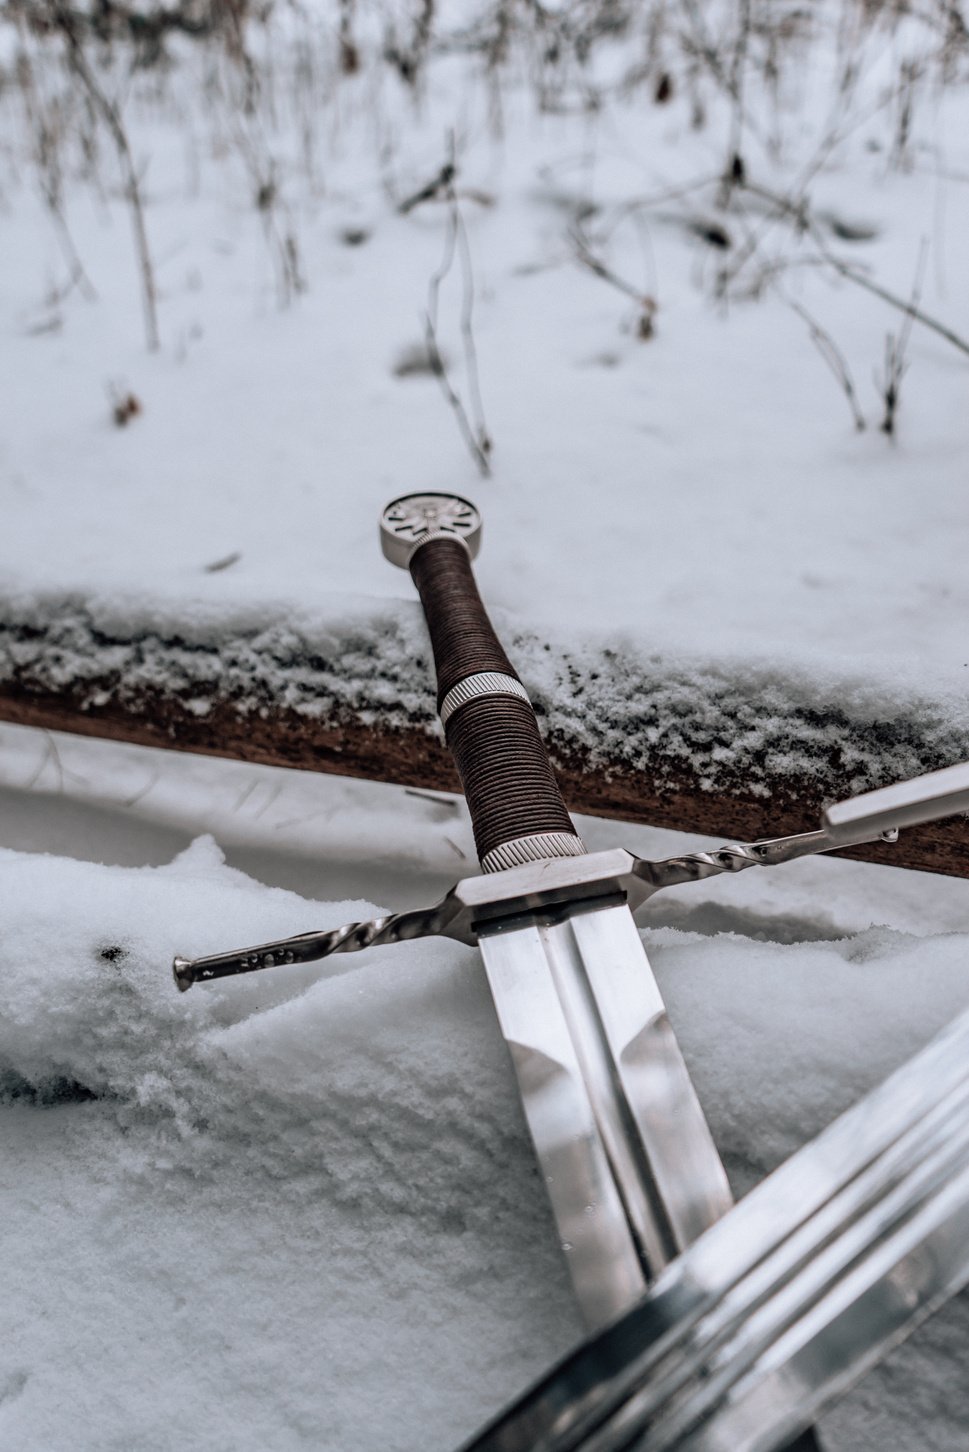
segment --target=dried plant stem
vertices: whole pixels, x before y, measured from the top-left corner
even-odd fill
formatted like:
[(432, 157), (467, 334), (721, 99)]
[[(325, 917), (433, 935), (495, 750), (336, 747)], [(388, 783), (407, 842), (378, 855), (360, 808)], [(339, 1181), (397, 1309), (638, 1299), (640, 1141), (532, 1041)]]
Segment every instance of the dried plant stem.
[(65, 41), (68, 65), (84, 87), (95, 109), (105, 122), (117, 150), (123, 173), (138, 257), (147, 346), (150, 351), (157, 351), (159, 344), (157, 313), (157, 294), (146, 228), (138, 174), (119, 110), (105, 94), (89, 64), (78, 36), (73, 14), (62, 4), (52, 6), (52, 19)]
[(97, 300), (97, 294), (77, 251), (68, 225), (64, 208), (62, 177), (59, 152), (61, 136), (61, 119), (45, 105), (43, 97), (35, 83), (33, 67), (27, 55), (23, 19), (17, 15), (16, 20), (22, 49), (16, 71), (28, 125), (34, 145), (34, 156), (40, 188), (69, 270), (69, 283), (62, 296), (75, 286), (88, 301)]
[(878, 382), (884, 402), (884, 413), (880, 429), (894, 440), (896, 419), (900, 397), (901, 381), (907, 369), (906, 353), (918, 301), (920, 297), (927, 252), (927, 242), (923, 240), (919, 255), (912, 291), (904, 320), (897, 336), (891, 333), (886, 335), (885, 370), (883, 377)]
[[(817, 250), (819, 260), (847, 280), (863, 288), (924, 326), (937, 333), (962, 352), (969, 354), (969, 342), (917, 306), (918, 299), (911, 297), (907, 300), (876, 282), (854, 266), (844, 261), (831, 250), (816, 220), (810, 213), (806, 197), (801, 190), (788, 197), (745, 181), (744, 189), (770, 203), (781, 214), (790, 216), (799, 230), (809, 235)], [(739, 267), (735, 262), (729, 277), (736, 277)], [(741, 266), (749, 259), (755, 247), (742, 258)]]
[(652, 337), (653, 322), (657, 307), (655, 298), (636, 287), (616, 273), (593, 252), (588, 241), (577, 225), (570, 234), (578, 261), (597, 276), (635, 302), (640, 313), (639, 324), (640, 337)]
[(741, 0), (741, 27), (737, 46), (734, 51), (729, 69), (724, 61), (720, 43), (712, 37), (707, 29), (702, 6), (698, 0), (680, 0), (683, 12), (692, 33), (684, 36), (684, 48), (697, 59), (702, 61), (718, 85), (733, 103), (735, 123), (741, 128), (746, 127), (749, 134), (761, 137), (761, 129), (745, 104), (740, 81), (746, 57), (746, 50), (750, 29), (750, 11), (749, 0)]
[[(456, 418), (462, 435), (482, 476), (489, 477), (492, 442), (485, 423), (473, 333), (474, 284), (469, 242), (453, 186), (448, 183), (448, 225), (441, 263), (430, 279), (425, 324), (425, 338), (430, 364), (441, 385), (444, 395)], [(461, 331), (465, 367), (471, 399), (472, 418), (468, 413), (461, 398), (450, 379), (437, 339), (437, 323), (441, 285), (451, 270), (456, 255), (460, 256), (462, 284)]]
[(277, 180), (277, 166), (265, 140), (257, 118), (249, 115), (247, 121), (241, 117), (233, 118), (232, 130), (249, 175), (254, 205), (260, 217), (267, 249), (275, 273), (277, 301), (281, 308), (288, 307), (295, 297), (307, 291), (307, 284), (302, 271), (299, 247), (294, 226)]
[(743, 87), (751, 24), (751, 11), (750, 0), (738, 0), (738, 31), (732, 59), (729, 90), (732, 100), (730, 130), (727, 152), (718, 198), (719, 205), (726, 207), (733, 189), (742, 179), (744, 171), (741, 155), (741, 147), (744, 122)]
[(615, 288), (641, 305), (645, 302), (652, 304), (652, 300), (645, 297), (642, 291), (618, 275), (601, 260), (591, 249), (587, 241), (578, 229), (574, 229), (570, 235), (574, 245), (577, 259), (581, 264)]
[(89, 277), (77, 251), (61, 205), (57, 199), (49, 194), (45, 186), (44, 196), (69, 272), (69, 283), (71, 287), (77, 287), (83, 297), (89, 302), (97, 301), (98, 292)]
[(245, 7), (236, 0), (227, 5), (224, 27), (224, 50), (227, 66), (223, 85), (230, 110), (228, 128), (248, 174), (254, 205), (259, 215), (267, 249), (274, 273), (278, 306), (284, 308), (308, 288), (302, 268), (296, 229), (279, 180), (280, 170), (268, 139), (266, 121), (272, 114), (271, 72), (260, 68), (247, 46)]
[(457, 242), (461, 257), (462, 283), (461, 331), (476, 439), (486, 459), (490, 452), (492, 445), (485, 421), (476, 348), (473, 332), (473, 315), (475, 298), (472, 259), (467, 231), (455, 196), (452, 192), (451, 205)]
[(885, 288), (834, 255), (824, 248), (824, 259), (839, 275), (865, 289), (907, 315), (909, 322), (913, 320), (935, 332), (962, 352), (969, 355), (969, 342), (942, 323), (924, 312), (913, 299), (907, 300)]
[(866, 427), (866, 422), (860, 407), (847, 360), (831, 335), (801, 304), (790, 298), (786, 298), (788, 305), (808, 326), (812, 340), (839, 383), (848, 403), (856, 429), (863, 432)]

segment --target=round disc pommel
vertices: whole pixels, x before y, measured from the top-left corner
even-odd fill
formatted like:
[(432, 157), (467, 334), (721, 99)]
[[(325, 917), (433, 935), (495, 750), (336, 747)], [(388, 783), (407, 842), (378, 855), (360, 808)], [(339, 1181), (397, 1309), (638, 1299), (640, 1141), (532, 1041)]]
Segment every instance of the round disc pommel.
[(476, 557), (480, 545), (481, 515), (472, 503), (456, 495), (428, 492), (402, 496), (386, 506), (381, 516), (380, 527), (381, 546), (386, 559), (399, 567), (408, 568), (415, 552), (428, 541), (436, 539), (458, 540), (464, 544), (471, 559)]

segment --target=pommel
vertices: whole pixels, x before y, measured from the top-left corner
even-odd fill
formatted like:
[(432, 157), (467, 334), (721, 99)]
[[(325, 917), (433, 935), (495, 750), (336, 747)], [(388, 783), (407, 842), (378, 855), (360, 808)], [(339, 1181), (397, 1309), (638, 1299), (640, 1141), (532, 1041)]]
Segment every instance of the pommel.
[(432, 492), (404, 495), (386, 506), (381, 515), (380, 534), (382, 551), (390, 562), (402, 568), (409, 568), (412, 557), (420, 547), (434, 539), (457, 540), (464, 544), (471, 559), (476, 558), (480, 545), (482, 523), (480, 514), (473, 504), (459, 496)]

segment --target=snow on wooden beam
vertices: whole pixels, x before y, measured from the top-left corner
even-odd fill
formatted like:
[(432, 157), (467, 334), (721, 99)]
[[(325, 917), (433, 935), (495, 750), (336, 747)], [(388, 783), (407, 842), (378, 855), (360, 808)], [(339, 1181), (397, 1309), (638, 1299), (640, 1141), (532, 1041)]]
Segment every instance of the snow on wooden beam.
[[(120, 741), (312, 771), (325, 771), (441, 791), (460, 791), (461, 785), (441, 739), (422, 726), (391, 727), (349, 716), (309, 719), (286, 709), (267, 709), (253, 716), (222, 700), (200, 715), (185, 701), (155, 693), (121, 701), (109, 693), (96, 704), (80, 700), (69, 690), (52, 693), (9, 685), (0, 689), (0, 720)], [(814, 780), (784, 777), (769, 800), (735, 789), (711, 794), (690, 771), (666, 777), (660, 791), (649, 773), (620, 762), (591, 761), (582, 745), (557, 734), (551, 744), (562, 789), (572, 810), (721, 838), (753, 839), (816, 827), (824, 801)], [(969, 825), (963, 817), (903, 832), (897, 845), (876, 844), (846, 852), (847, 857), (969, 878)]]
[[(458, 781), (436, 720), (434, 683), (420, 607), (397, 601), (352, 603), (323, 622), (287, 607), (206, 607), (125, 599), (97, 602), (65, 594), (0, 600), (0, 719), (40, 727), (288, 767), (331, 772), (433, 789), (458, 790)], [(907, 679), (895, 688), (852, 674), (799, 673), (788, 663), (689, 659), (610, 640), (557, 641), (506, 621), (498, 624), (533, 700), (571, 809), (737, 841), (814, 828), (824, 805), (864, 790), (969, 759), (969, 708), (963, 698), (919, 699)], [(898, 845), (874, 844), (850, 855), (942, 873), (969, 877), (969, 822), (960, 818), (903, 833)]]

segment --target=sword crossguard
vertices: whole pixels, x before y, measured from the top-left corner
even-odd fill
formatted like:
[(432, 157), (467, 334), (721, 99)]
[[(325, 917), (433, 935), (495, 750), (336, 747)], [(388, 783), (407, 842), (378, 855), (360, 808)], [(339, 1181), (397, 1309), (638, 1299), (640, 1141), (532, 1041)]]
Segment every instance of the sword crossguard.
[(527, 862), (493, 873), (461, 880), (438, 904), (321, 932), (313, 932), (253, 947), (195, 959), (175, 957), (173, 968), (176, 985), (184, 992), (196, 983), (291, 964), (318, 961), (331, 955), (438, 934), (474, 946), (480, 928), (498, 921), (622, 896), (634, 911), (655, 893), (666, 888), (755, 867), (775, 866), (794, 860), (876, 840), (896, 841), (900, 827), (935, 820), (969, 810), (969, 762), (852, 798), (826, 810), (820, 830), (690, 853), (658, 861), (639, 858), (623, 849)]

